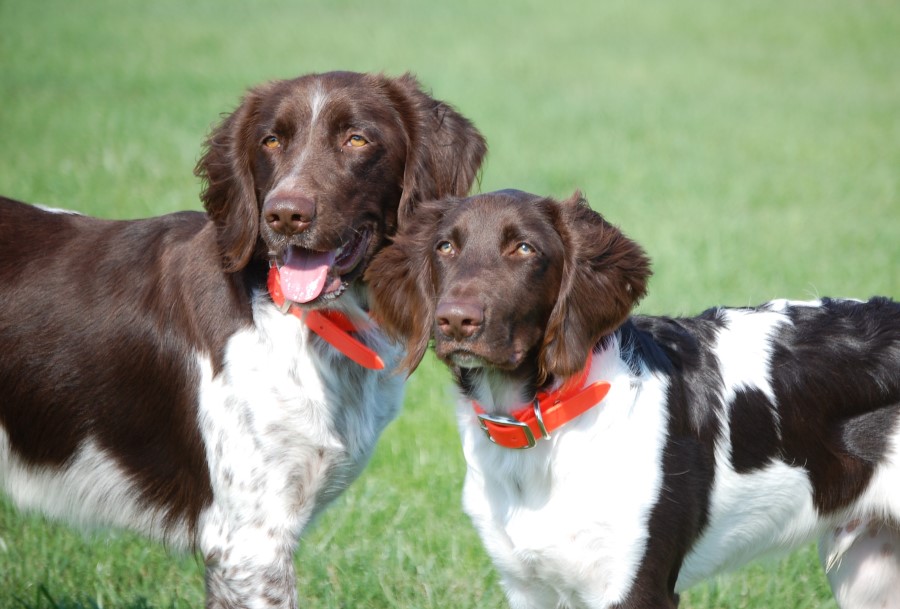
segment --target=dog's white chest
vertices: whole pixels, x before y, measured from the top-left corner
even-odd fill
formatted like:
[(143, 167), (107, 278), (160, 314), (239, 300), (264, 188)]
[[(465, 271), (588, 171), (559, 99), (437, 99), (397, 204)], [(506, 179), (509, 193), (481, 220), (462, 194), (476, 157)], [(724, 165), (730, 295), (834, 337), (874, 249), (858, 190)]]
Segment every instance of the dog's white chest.
[[(294, 317), (280, 315), (273, 307), (256, 307), (257, 326), (234, 335), (228, 343), (225, 368), (214, 378), (208, 363), (201, 362), (203, 380), (200, 404), (200, 420), (213, 485), (214, 503), (204, 516), (201, 547), (228, 547), (234, 545), (232, 535), (253, 536), (251, 529), (271, 538), (275, 545), (295, 539), (308, 521), (358, 476), (370, 457), (380, 432), (398, 413), (402, 397), (402, 378), (387, 372), (370, 372), (351, 362), (340, 361), (342, 354), (312, 347), (310, 335)], [(396, 348), (381, 346), (380, 353), (390, 367), (397, 359)]]
[[(636, 395), (626, 380), (617, 386), (614, 379), (612, 391), (601, 406), (585, 414), (557, 432), (555, 438), (523, 452), (491, 445), (472, 421), (468, 403), (460, 404), (461, 436), (469, 467), (464, 488), (464, 505), (500, 571), (513, 606), (600, 606), (617, 602), (627, 594), (640, 563), (647, 543), (647, 524), (662, 481), (662, 448), (665, 436), (666, 416), (660, 406), (664, 388), (656, 381), (648, 382)], [(534, 604), (516, 605), (516, 594)]]

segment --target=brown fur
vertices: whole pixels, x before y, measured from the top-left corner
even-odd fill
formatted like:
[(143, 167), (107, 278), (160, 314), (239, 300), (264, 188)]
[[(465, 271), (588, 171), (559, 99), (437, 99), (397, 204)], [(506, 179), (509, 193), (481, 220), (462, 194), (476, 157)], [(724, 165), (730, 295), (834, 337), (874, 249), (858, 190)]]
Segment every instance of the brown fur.
[[(540, 385), (550, 377), (568, 377), (581, 369), (589, 351), (601, 337), (613, 331), (627, 318), (633, 305), (645, 294), (650, 265), (641, 248), (594, 212), (578, 192), (563, 202), (516, 191), (502, 191), (464, 199), (423, 203), (412, 221), (400, 230), (393, 243), (374, 260), (365, 275), (371, 286), (373, 310), (387, 332), (408, 342), (406, 366), (413, 369), (424, 354), (430, 339), (435, 338), (437, 356), (445, 359), (464, 342), (474, 354), (501, 353), (510, 355), (510, 362), (494, 361), (490, 363), (504, 369), (524, 363)], [(435, 312), (444, 300), (483, 311), (489, 333), (478, 331), (460, 341), (444, 335), (435, 319)], [(533, 258), (516, 257), (514, 250), (520, 242), (530, 243), (538, 252)], [(439, 242), (452, 241), (458, 253), (448, 257), (435, 252)], [(537, 357), (525, 356), (535, 351)]]
[[(251, 90), (238, 108), (213, 130), (195, 173), (206, 181), (202, 196), (207, 213), (184, 212), (143, 220), (114, 222), (72, 214), (51, 212), (0, 197), (0, 433), (1, 462), (24, 472), (69, 474), (72, 461), (90, 442), (110, 465), (122, 470), (141, 512), (127, 524), (187, 547), (198, 543), (203, 511), (212, 504), (238, 522), (249, 515), (231, 513), (230, 485), (213, 484), (207, 454), (232, 451), (228, 438), (205, 438), (198, 417), (201, 375), (197, 356), (210, 358), (215, 376), (239, 379), (243, 371), (227, 364), (224, 348), (235, 333), (266, 321), (255, 317), (251, 301), (264, 295), (267, 261), (293, 245), (321, 251), (342, 247), (352, 235), (366, 234), (365, 250), (343, 280), (348, 285), (358, 280), (369, 261), (422, 199), (464, 195), (473, 183), (487, 147), (472, 124), (447, 105), (425, 94), (414, 78), (337, 72), (269, 83)], [(256, 576), (269, 565), (245, 564), (241, 575), (216, 564), (222, 549), (207, 548), (208, 606), (263, 606), (257, 590), (266, 590), (273, 606), (293, 606), (293, 571), (278, 574), (282, 585), (274, 588)], [(316, 215), (302, 230), (289, 234), (275, 230), (262, 211), (271, 192), (280, 188), (284, 200), (311, 205)], [(310, 470), (322, 475), (310, 487), (344, 486), (343, 472), (315, 466)], [(70, 492), (70, 508), (79, 511), (79, 481), (59, 476), (60, 492)], [(392, 397), (370, 414), (382, 426), (400, 405)], [(260, 492), (254, 508), (263, 513), (284, 501)], [(363, 133), (369, 144), (360, 150), (347, 148), (349, 133)], [(211, 409), (214, 414), (235, 407), (233, 395)], [(311, 100), (320, 100), (318, 120), (310, 122)], [(264, 139), (275, 135), (282, 144), (273, 150), (263, 146)], [(0, 472), (0, 487), (15, 495), (22, 485), (2, 485), (6, 472)], [(359, 400), (348, 381), (343, 401)], [(298, 383), (297, 379), (273, 378), (272, 385)], [(276, 557), (279, 565), (292, 565), (290, 554)], [(373, 373), (353, 369), (354, 378)], [(285, 529), (297, 525), (292, 522), (274, 523)], [(163, 521), (163, 531), (156, 530), (157, 514)], [(356, 364), (325, 359), (335, 366)], [(334, 396), (333, 410), (345, 404)], [(268, 438), (254, 437), (257, 447)], [(312, 341), (296, 348), (313, 349)], [(299, 377), (319, 374), (311, 369)]]

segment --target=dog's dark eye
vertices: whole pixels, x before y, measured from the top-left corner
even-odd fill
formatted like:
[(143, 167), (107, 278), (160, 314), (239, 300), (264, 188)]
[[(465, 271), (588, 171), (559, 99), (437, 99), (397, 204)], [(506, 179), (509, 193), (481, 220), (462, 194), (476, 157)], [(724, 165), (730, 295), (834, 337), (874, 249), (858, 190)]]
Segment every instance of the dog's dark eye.
[(536, 250), (529, 243), (522, 242), (517, 245), (515, 250), (516, 254), (524, 256), (536, 254)]
[(364, 137), (355, 134), (350, 137), (347, 142), (351, 147), (359, 148), (365, 146), (369, 143)]
[(281, 144), (278, 138), (271, 135), (264, 138), (262, 142), (263, 146), (269, 149), (274, 149), (279, 148)]
[(453, 245), (448, 241), (443, 241), (438, 244), (436, 249), (439, 254), (448, 256), (455, 253), (455, 249)]

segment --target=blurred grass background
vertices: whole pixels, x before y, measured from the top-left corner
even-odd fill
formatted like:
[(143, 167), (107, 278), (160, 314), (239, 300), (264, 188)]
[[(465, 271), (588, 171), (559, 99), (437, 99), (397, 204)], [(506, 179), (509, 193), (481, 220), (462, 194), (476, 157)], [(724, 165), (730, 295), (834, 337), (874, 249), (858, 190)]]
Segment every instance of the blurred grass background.
[[(128, 0), (0, 0), (0, 194), (112, 218), (139, 217), (198, 207), (199, 184), (192, 174), (205, 135), (222, 114), (233, 109), (246, 88), (265, 80), (334, 69), (415, 73), (436, 96), (452, 103), (480, 127), (491, 147), (478, 189), (516, 188), (563, 197), (580, 188), (595, 207), (644, 245), (654, 260), (655, 275), (641, 312), (690, 315), (714, 304), (747, 305), (778, 297), (898, 295), (900, 273), (900, 5), (890, 0), (752, 1), (536, 1), (499, 3), (465, 0), (440, 5), (413, 0), (359, 1), (216, 0), (135, 2)], [(302, 606), (331, 607), (505, 607), (492, 567), (458, 505), (463, 472), (446, 373), (429, 359), (409, 383), (405, 412), (387, 432), (367, 472), (305, 538), (297, 555)], [(0, 607), (201, 607), (203, 571), (194, 557), (171, 555), (159, 546), (119, 532), (85, 535), (0, 506)], [(690, 591), (682, 607), (834, 608), (812, 547), (785, 558), (753, 566)]]

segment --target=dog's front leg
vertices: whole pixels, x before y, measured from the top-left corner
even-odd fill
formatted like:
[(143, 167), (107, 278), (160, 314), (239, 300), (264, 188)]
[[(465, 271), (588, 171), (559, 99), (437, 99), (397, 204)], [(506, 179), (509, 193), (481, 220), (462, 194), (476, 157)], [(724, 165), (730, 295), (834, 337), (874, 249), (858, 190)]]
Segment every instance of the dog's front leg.
[(295, 575), (292, 556), (289, 552), (267, 564), (252, 561), (231, 560), (227, 550), (223, 554), (207, 557), (205, 579), (207, 609), (293, 609), (297, 605)]
[(293, 555), (296, 544), (295, 536), (288, 531), (279, 531), (277, 527), (261, 527), (246, 523), (242, 526), (231, 528), (225, 526), (215, 527), (214, 532), (207, 529), (202, 549), (205, 564), (206, 608), (213, 609), (293, 609), (297, 606), (296, 584)]

